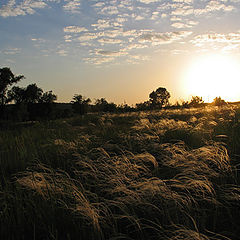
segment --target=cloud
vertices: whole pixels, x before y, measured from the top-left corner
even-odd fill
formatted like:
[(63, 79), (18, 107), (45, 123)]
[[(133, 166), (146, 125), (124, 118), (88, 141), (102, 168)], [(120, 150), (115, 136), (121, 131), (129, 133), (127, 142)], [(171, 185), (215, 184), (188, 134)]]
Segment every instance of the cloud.
[(151, 33), (143, 34), (139, 39), (140, 42), (150, 42), (155, 45), (164, 44), (168, 44), (185, 38), (192, 34), (192, 32), (188, 31), (180, 31), (178, 32), (174, 32), (156, 33)]
[(172, 9), (170, 14), (172, 15), (170, 16), (187, 16), (191, 15), (194, 16), (198, 16), (203, 14), (207, 14), (222, 11), (227, 12), (232, 11), (236, 8), (228, 2), (224, 0), (222, 1), (217, 0), (203, 1), (199, 1), (198, 7), (194, 7), (193, 1), (189, 0), (174, 0), (174, 3), (172, 3), (170, 8)]
[(112, 15), (117, 14), (119, 13), (117, 7), (115, 6), (106, 6), (102, 8), (101, 11), (102, 14)]
[(122, 40), (118, 39), (106, 38), (102, 38), (97, 41), (103, 44), (118, 44), (122, 42)]
[(127, 52), (123, 51), (119, 50), (121, 51), (117, 51), (103, 50), (97, 50), (96, 53), (98, 55), (108, 56), (115, 57), (125, 55), (129, 54)]
[(103, 19), (99, 19), (96, 24), (92, 24), (93, 27), (95, 27), (95, 29), (100, 29), (98, 30), (109, 28), (111, 27), (110, 20)]
[(85, 27), (73, 26), (68, 26), (66, 27), (62, 30), (66, 33), (78, 33), (86, 31), (88, 31)]
[(9, 0), (9, 2), (5, 5), (3, 5), (0, 9), (0, 16), (4, 17), (17, 16), (30, 14), (34, 14), (35, 13), (35, 9), (41, 9), (46, 7), (47, 5), (46, 3), (40, 0), (25, 0), (20, 3), (21, 4), (16, 4), (16, 1), (14, 0)]
[(96, 65), (100, 65), (108, 63), (113, 62), (115, 58), (111, 57), (95, 57), (93, 58), (84, 58), (83, 60), (87, 63), (93, 64)]
[(81, 5), (81, 1), (79, 0), (67, 0), (67, 4), (64, 5), (63, 8), (66, 12), (67, 11), (74, 13), (78, 13)]
[(193, 0), (173, 0), (173, 2), (188, 3), (186, 4), (193, 3)]
[(145, 18), (143, 17), (138, 15), (135, 19), (136, 21), (143, 20)]
[(192, 28), (193, 26), (198, 24), (198, 22), (194, 21), (185, 21), (188, 23), (180, 22), (176, 22), (171, 24), (172, 27), (180, 29), (185, 28)]
[(39, 47), (43, 47), (45, 45), (46, 41), (46, 40), (42, 38), (38, 38), (32, 37), (31, 40), (33, 44), (33, 46), (39, 48)]
[(191, 40), (191, 44), (192, 43), (197, 46), (202, 46), (205, 44), (214, 43), (214, 44), (218, 43), (231, 44), (240, 44), (240, 32), (236, 32), (238, 33), (231, 33), (225, 34), (215, 33), (203, 34), (195, 36), (193, 40)]
[(69, 53), (65, 50), (61, 49), (56, 52), (59, 56), (67, 56), (68, 54)]
[(94, 40), (98, 38), (99, 36), (100, 35), (96, 33), (92, 33), (88, 32), (84, 34), (77, 38), (77, 40), (81, 42)]
[(149, 56), (141, 55), (130, 55), (128, 59), (127, 60), (128, 63), (135, 64), (140, 64), (138, 63), (145, 61), (143, 62), (148, 61), (150, 60)]
[[(5, 0), (6, 4), (0, 8), (0, 16), (5, 17), (32, 14), (39, 9), (46, 8), (52, 11), (55, 6), (57, 12), (60, 8), (59, 14), (67, 15), (72, 14), (65, 25), (61, 25), (62, 33), (62, 38), (54, 41), (55, 46), (61, 43), (61, 48), (55, 48), (52, 53), (64, 56), (81, 52), (79, 55), (84, 56), (84, 61), (98, 64), (102, 63), (113, 62), (117, 59), (132, 62), (147, 59), (146, 54), (151, 55), (152, 51), (164, 50), (163, 44), (170, 44), (166, 47), (165, 51), (176, 54), (181, 53), (181, 50), (173, 50), (178, 48), (181, 42), (186, 41), (189, 37), (197, 24), (201, 23), (201, 18), (208, 16), (218, 16), (223, 18), (226, 14), (221, 14), (224, 12), (229, 12), (235, 9), (240, 0), (142, 0), (90, 0), (86, 1), (78, 0)], [(238, 43), (238, 33), (234, 34), (216, 34), (212, 33), (206, 35), (200, 34), (189, 41), (195, 46), (199, 46), (209, 44), (224, 44), (225, 49), (234, 49)], [(54, 43), (46, 39), (46, 43), (39, 38), (32, 37), (32, 45), (43, 48)]]
[(157, 2), (160, 2), (162, 0), (140, 0), (138, 1), (146, 4)]
[(32, 41), (37, 42), (45, 42), (45, 40), (41, 38), (31, 38)]
[(172, 27), (180, 29), (181, 28), (191, 28), (192, 26), (191, 25), (180, 22), (176, 22), (176, 23), (171, 24)]
[(228, 12), (234, 10), (235, 8), (235, 7), (231, 5), (226, 5), (224, 2), (226, 1), (222, 1), (212, 0), (208, 2), (204, 8), (194, 9), (194, 14), (197, 15), (205, 14), (207, 13), (219, 11), (224, 11)]
[(190, 42), (203, 51), (209, 51), (209, 49), (224, 52), (232, 52), (236, 53), (236, 51), (240, 49), (240, 32), (235, 32), (237, 33), (220, 34), (222, 33), (215, 33), (201, 34), (194, 37)]
[(72, 42), (72, 36), (70, 35), (65, 35), (64, 38), (65, 42)]
[(4, 50), (3, 49), (3, 53), (6, 55), (13, 55), (18, 54), (22, 51), (21, 50), (20, 48), (9, 48)]

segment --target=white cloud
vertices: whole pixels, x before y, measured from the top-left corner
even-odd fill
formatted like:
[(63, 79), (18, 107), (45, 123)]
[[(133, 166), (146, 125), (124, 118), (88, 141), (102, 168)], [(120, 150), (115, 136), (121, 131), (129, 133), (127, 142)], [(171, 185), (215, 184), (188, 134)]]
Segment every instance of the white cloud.
[(224, 11), (228, 12), (234, 10), (235, 8), (235, 7), (231, 5), (226, 5), (222, 0), (221, 2), (216, 0), (212, 0), (208, 2), (204, 8), (194, 9), (194, 13), (195, 15), (199, 15), (213, 12), (220, 11)]
[(69, 53), (65, 50), (61, 49), (56, 52), (59, 56), (67, 56), (68, 54)]
[(236, 54), (236, 50), (240, 48), (240, 32), (235, 32), (237, 33), (232, 33), (224, 34), (218, 33), (200, 34), (194, 37), (190, 42), (200, 49), (206, 51), (210, 50), (208, 49), (215, 50), (225, 52), (235, 52)]
[(105, 14), (110, 15), (118, 14), (119, 13), (117, 7), (115, 6), (106, 6), (101, 9), (101, 13)]
[(17, 54), (21, 52), (21, 49), (19, 48), (9, 48), (4, 50), (3, 49), (3, 53), (6, 55), (13, 55)]
[(146, 4), (157, 2), (160, 2), (162, 0), (140, 0), (138, 1)]
[(202, 46), (203, 44), (214, 43), (218, 43), (235, 44), (240, 44), (240, 33), (238, 32), (236, 33), (231, 33), (225, 34), (215, 33), (203, 34), (195, 36), (195, 37), (191, 42), (196, 45), (198, 46)]
[(138, 16), (134, 19), (138, 21), (140, 20), (143, 20), (145, 18), (141, 16)]
[(185, 22), (175, 22), (171, 24), (171, 26), (179, 29), (186, 28), (191, 28), (199, 23), (195, 21), (187, 21)]
[(96, 24), (92, 24), (93, 28), (94, 26), (95, 28), (100, 30), (103, 29), (111, 27), (110, 22), (109, 20), (101, 19), (99, 19)]
[(81, 4), (81, 0), (67, 0), (67, 4), (64, 5), (63, 8), (65, 11), (68, 11), (74, 13), (80, 12), (79, 11)]
[(97, 41), (103, 44), (118, 44), (122, 42), (122, 40), (118, 39), (106, 38), (102, 38)]
[(73, 26), (68, 26), (64, 28), (63, 31), (67, 33), (78, 33), (88, 31), (85, 27)]
[(3, 5), (0, 9), (0, 16), (4, 17), (17, 16), (30, 14), (34, 14), (35, 13), (35, 9), (41, 9), (46, 7), (47, 5), (46, 3), (40, 0), (25, 0), (20, 3), (21, 4), (16, 4), (16, 1), (14, 0), (9, 0), (9, 2), (5, 5)]

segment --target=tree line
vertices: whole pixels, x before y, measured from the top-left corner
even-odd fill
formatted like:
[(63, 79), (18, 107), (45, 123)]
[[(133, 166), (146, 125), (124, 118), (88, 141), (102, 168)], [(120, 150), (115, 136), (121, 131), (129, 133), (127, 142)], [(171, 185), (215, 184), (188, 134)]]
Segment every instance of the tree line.
[[(88, 112), (124, 112), (159, 109), (166, 108), (200, 107), (204, 105), (204, 102), (202, 98), (198, 96), (193, 96), (191, 100), (189, 101), (176, 102), (174, 105), (170, 105), (169, 100), (171, 96), (166, 88), (160, 87), (149, 94), (149, 100), (142, 103), (138, 103), (134, 108), (126, 104), (118, 105), (112, 102), (108, 102), (105, 98), (96, 99), (93, 104), (90, 98), (85, 97), (80, 94), (75, 94), (71, 102), (67, 104), (56, 104), (57, 96), (51, 91), (45, 92), (35, 84), (30, 84), (26, 87), (12, 86), (26, 78), (22, 75), (15, 76), (12, 72), (10, 68), (5, 67), (0, 69), (0, 119), (9, 120), (25, 121), (26, 120), (53, 119), (73, 116), (75, 114), (83, 115)], [(212, 103), (219, 106), (226, 104), (226, 102), (220, 97), (216, 97)]]
[(39, 87), (35, 84), (30, 84), (26, 87), (20, 87), (14, 85), (26, 78), (22, 75), (17, 76), (13, 74), (10, 68), (4, 67), (6, 68), (0, 68), (0, 119), (7, 120), (13, 120), (22, 121), (29, 120), (48, 119), (52, 119), (68, 117), (72, 116), (76, 114), (82, 115), (88, 112), (121, 112), (132, 111), (135, 109), (126, 104), (118, 105), (112, 102), (108, 102), (105, 98), (96, 99), (94, 104), (90, 104), (92, 103), (91, 99), (85, 97), (80, 94), (75, 94), (71, 102), (67, 104), (56, 103), (57, 97), (52, 91), (45, 92)]

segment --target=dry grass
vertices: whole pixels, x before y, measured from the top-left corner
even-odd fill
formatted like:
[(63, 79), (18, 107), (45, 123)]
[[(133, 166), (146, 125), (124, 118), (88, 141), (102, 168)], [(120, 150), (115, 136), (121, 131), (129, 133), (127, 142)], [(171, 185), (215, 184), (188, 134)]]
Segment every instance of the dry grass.
[[(235, 115), (236, 107), (176, 110), (112, 115), (108, 114), (86, 119), (70, 119), (63, 123), (48, 123), (48, 125), (40, 125), (19, 133), (1, 133), (0, 140), (3, 144), (1, 150), (1, 169), (3, 182), (0, 189), (1, 207), (1, 224), (5, 229), (1, 228), (1, 239), (167, 239), (173, 240), (184, 239), (238, 239), (240, 229), (238, 225), (240, 198), (240, 193), (237, 157), (235, 150), (237, 146), (231, 139), (239, 139), (234, 132), (239, 126)], [(218, 141), (220, 134), (228, 137), (222, 142)], [(8, 139), (6, 145), (1, 139)], [(17, 164), (21, 159), (22, 165)]]

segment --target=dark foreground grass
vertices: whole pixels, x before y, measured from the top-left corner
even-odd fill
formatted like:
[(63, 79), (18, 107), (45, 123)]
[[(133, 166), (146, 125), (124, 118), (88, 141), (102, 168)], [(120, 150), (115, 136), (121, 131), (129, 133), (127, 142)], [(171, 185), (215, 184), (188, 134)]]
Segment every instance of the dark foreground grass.
[(237, 106), (229, 106), (222, 108), (189, 109), (183, 110), (167, 110), (159, 112), (146, 112), (126, 114), (92, 115), (48, 122), (6, 126), (0, 133), (0, 166), (1, 174), (0, 197), (0, 239), (7, 239), (112, 239), (169, 239), (173, 240), (184, 239), (239, 239), (240, 197), (239, 176), (240, 134), (239, 111)]

